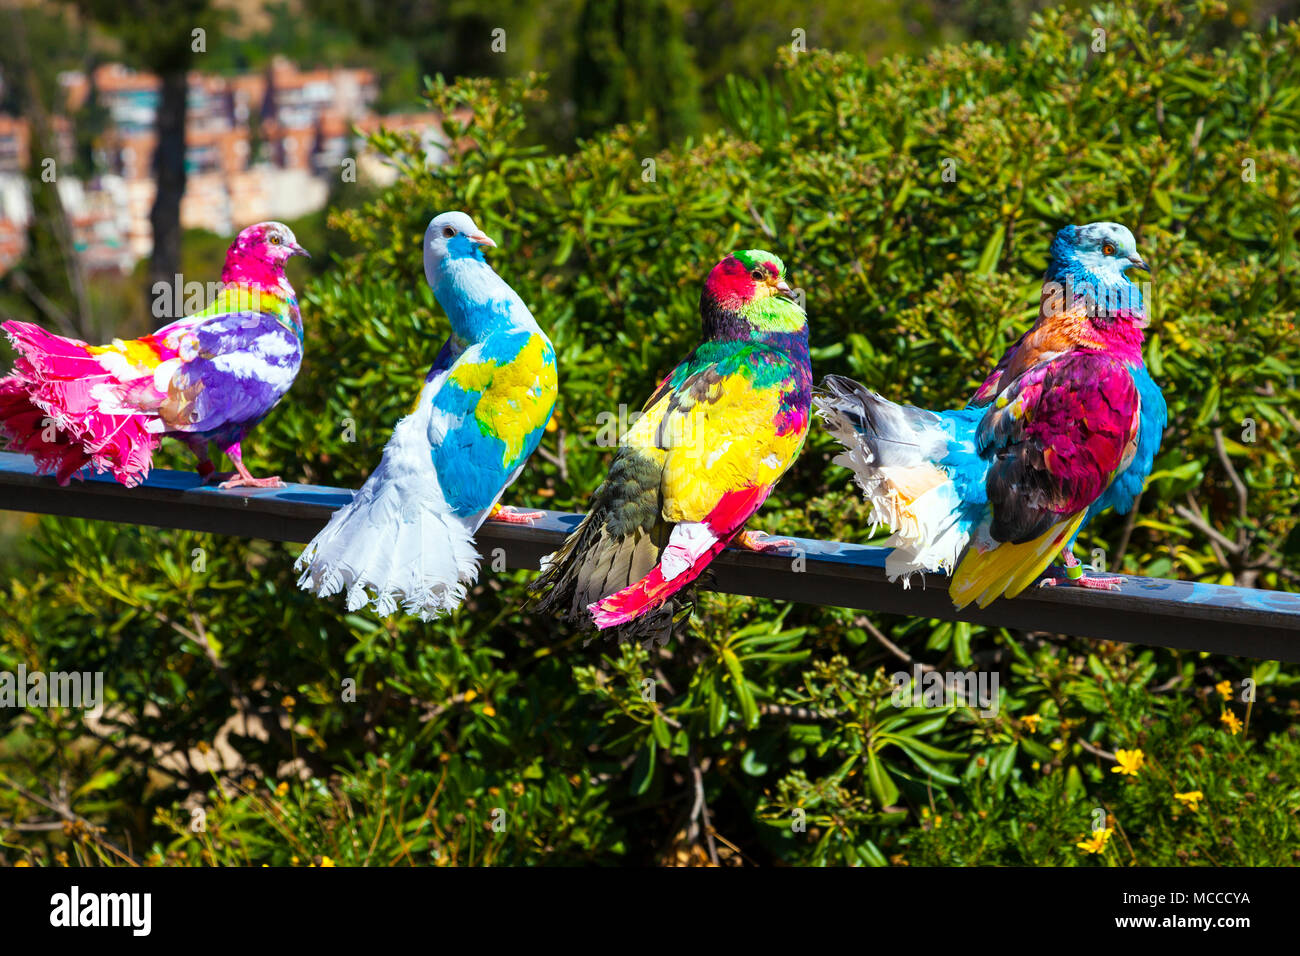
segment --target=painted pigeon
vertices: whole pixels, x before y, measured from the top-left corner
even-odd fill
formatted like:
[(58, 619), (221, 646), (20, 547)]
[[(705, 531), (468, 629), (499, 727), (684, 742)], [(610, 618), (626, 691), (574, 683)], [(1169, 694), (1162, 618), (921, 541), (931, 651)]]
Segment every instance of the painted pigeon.
[(432, 219), (425, 233), (423, 254), (426, 279), (451, 322), (451, 333), (434, 362), (411, 413), (398, 422), (377, 467), (350, 503), (338, 511), (298, 558), (299, 586), (324, 597), (344, 590), (349, 611), (369, 604), (383, 617), (400, 608), (427, 621), (458, 606), (477, 577), (479, 556), (472, 537), (486, 518), (527, 522), (537, 515), (499, 508), (497, 502), (537, 447), (558, 395), (554, 348), (521, 299), (485, 261), (483, 249), (496, 246), (465, 213), (448, 211)]
[(254, 478), (242, 463), (241, 440), (286, 394), (300, 368), (303, 331), (296, 295), (283, 270), (288, 257), (308, 255), (285, 224), (265, 221), (242, 230), (229, 249), (221, 277), (223, 285), (210, 306), (141, 338), (97, 346), (52, 334), (35, 325), (13, 321), (2, 325), (19, 356), (10, 375), (0, 380), (0, 430), (11, 449), (32, 454), (41, 473), (53, 472), (62, 486), (89, 465), (98, 473), (111, 472), (119, 482), (133, 488), (147, 477), (160, 436), (167, 435), (185, 442), (198, 458), (198, 473), (208, 481), (216, 471), (206, 448), (211, 441), (232, 460), (237, 474), (221, 487), (282, 487), (278, 478)]
[(764, 551), (780, 545), (741, 531), (800, 452), (807, 433), (812, 385), (806, 317), (784, 280), (783, 262), (769, 253), (750, 249), (727, 256), (709, 273), (700, 302), (704, 341), (661, 383), (623, 439), (604, 482), (595, 492), (588, 515), (555, 553), (542, 560), (542, 573), (529, 589), (542, 596), (538, 607), (559, 610), (570, 620), (585, 627), (618, 628), (619, 637), (661, 636), (674, 611), (669, 599), (693, 582), (730, 542)]
[(1127, 276), (1130, 268), (1147, 269), (1129, 229), (1113, 222), (1061, 228), (1052, 242), (1037, 322), (1006, 353), (965, 409), (936, 412), (893, 403), (845, 378), (830, 376), (814, 399), (829, 429), (848, 449), (836, 460), (852, 469), (873, 509), (873, 519), (894, 531), (886, 568), (891, 580), (919, 571), (951, 570), (950, 595), (957, 609), (975, 601), (981, 608), (1000, 596), (1013, 597), (1039, 578), (1059, 552), (1066, 577), (1048, 576), (1041, 584), (1068, 582), (1084, 587), (1114, 588), (1118, 578), (1086, 577), (1071, 549), (1081, 529), (1102, 509), (1128, 512), (1152, 468), (1166, 421), (1166, 403), (1142, 362), (1146, 316), (1141, 288)]

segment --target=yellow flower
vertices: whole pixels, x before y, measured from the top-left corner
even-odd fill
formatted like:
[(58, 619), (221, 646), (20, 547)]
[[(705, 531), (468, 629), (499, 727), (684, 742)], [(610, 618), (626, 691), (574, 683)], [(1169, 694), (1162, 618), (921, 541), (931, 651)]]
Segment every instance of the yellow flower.
[(1174, 794), (1175, 799), (1193, 812), (1198, 812), (1200, 801), (1204, 799), (1203, 793), (1198, 790)]
[(295, 698), (291, 695), (285, 695), (281, 701), (281, 706), (287, 710), (292, 710), (296, 704)]
[(471, 689), (466, 691), (463, 696), (464, 703), (470, 703), (476, 698), (477, 694), (476, 690)]
[(1038, 713), (1021, 717), (1021, 722), (1029, 733), (1036, 733), (1043, 718)]
[(482, 709), (483, 714), (490, 717), (495, 716), (496, 712), (494, 708), (490, 705), (485, 705)]
[(15, 862), (14, 867), (31, 867), (31, 863), (27, 860), (23, 859)]
[(1113, 832), (1112, 828), (1108, 827), (1102, 830), (1093, 830), (1090, 838), (1082, 839), (1075, 846), (1081, 851), (1092, 854), (1100, 854), (1105, 850)]
[(1221, 696), (1224, 701), (1230, 700), (1233, 695), (1233, 687), (1231, 681), (1226, 679), (1215, 685), (1215, 689)]
[(287, 782), (280, 782), (275, 789), (277, 796), (284, 797), (289, 792), (289, 786)]
[(1128, 750), (1118, 749), (1116, 753), (1117, 766), (1111, 768), (1112, 772), (1127, 775), (1136, 776), (1144, 763), (1144, 755), (1141, 749)]
[(1220, 721), (1226, 728), (1230, 734), (1234, 736), (1240, 732), (1243, 726), (1241, 721), (1230, 710), (1224, 710), (1221, 714)]
[(335, 863), (330, 857), (326, 856), (322, 856), (320, 866), (323, 868), (331, 867), (335, 867)]

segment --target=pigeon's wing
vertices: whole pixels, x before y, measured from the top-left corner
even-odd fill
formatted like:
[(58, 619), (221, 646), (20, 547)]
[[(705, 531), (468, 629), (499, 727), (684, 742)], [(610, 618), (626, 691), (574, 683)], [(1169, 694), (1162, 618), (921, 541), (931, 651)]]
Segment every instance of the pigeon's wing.
[(571, 622), (588, 627), (593, 622), (587, 606), (634, 583), (654, 568), (671, 529), (663, 515), (662, 487), (665, 452), (656, 445), (656, 436), (667, 411), (675, 382), (683, 382), (707, 363), (697, 362), (694, 352), (659, 384), (626, 434), (620, 434), (606, 478), (592, 494), (586, 515), (557, 551), (543, 559), (540, 573), (529, 586), (541, 610), (558, 610)]
[(430, 374), (444, 375), (434, 397), (428, 432), (434, 467), (448, 505), (456, 516), (475, 515), (489, 510), (537, 447), (558, 397), (555, 352), (546, 336), (529, 330), (515, 329), (492, 334), (485, 341), (465, 349), (443, 373), (436, 367)]
[(1067, 302), (1062, 287), (1056, 283), (1045, 283), (1041, 294), (1038, 321), (1010, 346), (970, 401), (970, 406), (985, 407), (1029, 370), (1073, 351), (1075, 342), (1067, 333), (1070, 325), (1087, 320), (1087, 300), (1081, 297)]
[(667, 405), (653, 437), (656, 447), (664, 451), (662, 480), (663, 514), (668, 522), (703, 522), (726, 543), (759, 507), (800, 451), (808, 429), (808, 409), (791, 400), (797, 376), (793, 361), (774, 349), (746, 348), (733, 358), (724, 359), (701, 370), (662, 399)]
[(983, 606), (999, 595), (1014, 596), (1039, 576), (1057, 553), (1071, 541), (1089, 509), (1133, 458), (1142, 404), (1129, 367), (1107, 353), (1073, 351), (1032, 367), (997, 396), (982, 419), (976, 436), (979, 453), (991, 462), (986, 481), (988, 515), (955, 573), (950, 592), (959, 607), (975, 599)]
[(289, 390), (302, 362), (302, 344), (295, 329), (273, 312), (246, 311), (209, 313), (198, 321), (186, 320), (163, 329), (150, 338), (167, 358), (141, 389), (127, 392), (141, 408), (161, 396), (155, 411), (169, 432), (212, 432), (232, 424), (251, 424), (262, 418)]

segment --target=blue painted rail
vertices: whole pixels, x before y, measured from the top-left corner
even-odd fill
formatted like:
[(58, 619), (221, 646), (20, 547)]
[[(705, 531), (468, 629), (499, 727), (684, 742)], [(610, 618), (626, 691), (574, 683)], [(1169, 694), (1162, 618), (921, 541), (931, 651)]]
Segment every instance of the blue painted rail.
[[(954, 610), (947, 596), (947, 577), (934, 575), (908, 589), (885, 579), (885, 548), (796, 538), (800, 561), (788, 553), (764, 554), (728, 549), (714, 562), (708, 586), (717, 591), (809, 603), (1055, 633), (1256, 658), (1300, 662), (1300, 595), (1184, 581), (1127, 576), (1118, 591), (1088, 591), (1068, 588), (1032, 589), (1012, 600), (998, 600), (986, 609)], [(222, 490), (202, 486), (194, 473), (156, 470), (142, 487), (129, 490), (102, 476), (59, 488), (52, 478), (37, 476), (29, 457), (0, 452), (0, 509), (68, 516), (292, 542), (307, 542), (353, 493), (347, 489), (296, 484), (280, 490)], [(503, 549), (508, 566), (534, 568), (583, 517), (576, 513), (548, 512), (530, 527), (490, 522), (477, 535), (481, 552), (490, 556), (497, 547)]]

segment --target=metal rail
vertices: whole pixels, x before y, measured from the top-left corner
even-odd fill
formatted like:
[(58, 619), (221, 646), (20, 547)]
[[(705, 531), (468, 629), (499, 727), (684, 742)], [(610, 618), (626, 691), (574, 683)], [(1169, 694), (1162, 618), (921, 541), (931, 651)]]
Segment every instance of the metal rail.
[[(761, 554), (729, 548), (713, 562), (710, 588), (728, 593), (941, 619), (1255, 658), (1300, 662), (1300, 594), (1126, 575), (1119, 591), (1091, 591), (1072, 588), (1032, 589), (1012, 600), (1000, 599), (983, 610), (972, 607), (957, 613), (947, 597), (948, 578), (935, 574), (908, 590), (884, 577), (885, 547), (793, 538), (799, 550), (799, 570), (792, 554)], [(105, 476), (60, 487), (50, 477), (36, 476), (32, 461), (24, 455), (0, 452), (0, 509), (84, 518), (292, 542), (310, 541), (334, 510), (350, 500), (350, 489), (295, 484), (280, 490), (222, 490), (202, 486), (194, 473), (156, 470), (140, 488), (126, 489)], [(503, 548), (508, 566), (535, 568), (541, 556), (553, 551), (583, 515), (551, 511), (530, 526), (488, 522), (477, 535), (480, 550), (486, 557)]]

